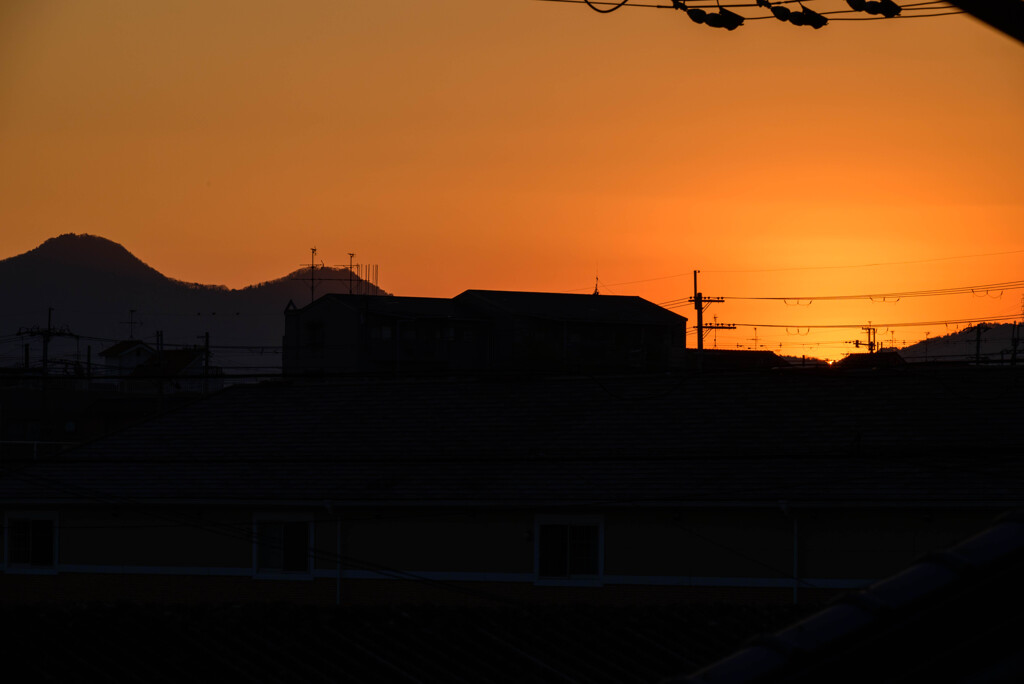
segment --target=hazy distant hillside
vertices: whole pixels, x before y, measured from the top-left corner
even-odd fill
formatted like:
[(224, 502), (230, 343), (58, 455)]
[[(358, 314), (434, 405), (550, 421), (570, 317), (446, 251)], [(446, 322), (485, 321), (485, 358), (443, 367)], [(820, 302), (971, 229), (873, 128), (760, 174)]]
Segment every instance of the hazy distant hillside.
[[(16, 333), (47, 328), (48, 308), (53, 307), (52, 326), (70, 331), (80, 338), (62, 337), (51, 342), (52, 355), (66, 353), (72, 344), (80, 355), (91, 345), (94, 359), (110, 340), (128, 339), (132, 321), (134, 338), (153, 342), (160, 330), (167, 345), (199, 345), (207, 332), (212, 346), (279, 347), (283, 333), (283, 311), (290, 300), (301, 306), (310, 302), (309, 268), (302, 269), (284, 277), (235, 291), (222, 286), (187, 283), (168, 278), (138, 259), (122, 246), (99, 236), (67, 234), (49, 240), (29, 252), (0, 261), (0, 368), (23, 363), (25, 343), (30, 345), (30, 357), (41, 347), (41, 337)], [(332, 292), (349, 292), (348, 269), (317, 269), (316, 296)], [(354, 290), (385, 294), (352, 275)], [(279, 357), (272, 350), (265, 351), (267, 365), (279, 366)], [(219, 362), (229, 361), (227, 350), (221, 351)]]
[[(979, 354), (981, 359), (993, 362), (1010, 361), (1013, 349), (1014, 323), (984, 324), (980, 326), (971, 326), (962, 330), (930, 338), (899, 350), (900, 355), (905, 359), (912, 362), (929, 361), (973, 361)], [(1024, 362), (1024, 345), (1018, 343), (1017, 352), (1017, 362)]]

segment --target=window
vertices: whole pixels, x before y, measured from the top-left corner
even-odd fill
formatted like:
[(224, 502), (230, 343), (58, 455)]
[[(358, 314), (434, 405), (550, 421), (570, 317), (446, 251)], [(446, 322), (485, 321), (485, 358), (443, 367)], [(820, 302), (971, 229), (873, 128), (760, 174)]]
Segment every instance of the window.
[(306, 323), (306, 327), (307, 345), (310, 350), (323, 350), (325, 345), (325, 326), (323, 321), (311, 321)]
[(57, 556), (56, 545), (56, 513), (10, 513), (6, 520), (6, 559), (8, 569), (36, 571), (55, 569)]
[(278, 518), (260, 516), (255, 522), (254, 563), (256, 574), (264, 576), (311, 577), (311, 560), (312, 526), (308, 519), (299, 517), (286, 517)]
[(542, 583), (555, 584), (573, 584), (592, 585), (599, 584), (603, 570), (603, 526), (600, 517), (539, 517), (536, 522), (535, 547), (537, 580)]

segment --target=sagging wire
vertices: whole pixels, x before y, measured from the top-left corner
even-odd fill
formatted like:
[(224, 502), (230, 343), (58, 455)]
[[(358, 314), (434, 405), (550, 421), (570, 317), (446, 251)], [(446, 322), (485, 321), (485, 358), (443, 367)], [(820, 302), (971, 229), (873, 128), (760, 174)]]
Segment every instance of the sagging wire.
[(815, 29), (819, 29), (825, 26), (829, 21), (827, 17), (810, 9), (799, 3), (801, 9), (795, 11), (784, 5), (780, 4), (773, 5), (769, 0), (756, 0), (758, 6), (764, 7), (770, 10), (773, 16), (780, 21), (787, 22), (797, 26), (809, 26)]
[(684, 0), (671, 0), (673, 9), (685, 11), (687, 15), (694, 23), (703, 24), (716, 28), (724, 28), (729, 31), (736, 29), (744, 23), (744, 17), (721, 6), (720, 1), (716, 0), (718, 12), (708, 12), (700, 8), (688, 8)]
[[(670, 0), (670, 5), (633, 2), (633, 7), (684, 10), (692, 21), (718, 28), (733, 30), (748, 20), (774, 19), (799, 26), (809, 26), (817, 30), (828, 24), (830, 20), (841, 21), (862, 21), (882, 19), (892, 19), (921, 18), (961, 14), (962, 10), (950, 8), (941, 0), (932, 0), (924, 2), (898, 4), (892, 0), (846, 0), (850, 10), (836, 10), (819, 13), (805, 6), (801, 0), (757, 0), (753, 3), (733, 3), (727, 7), (761, 7), (771, 10), (769, 16), (745, 17), (724, 7), (716, 0), (718, 12), (707, 12), (703, 7), (688, 7), (685, 0)], [(564, 2), (587, 5), (592, 10), (601, 13), (611, 13), (625, 6), (630, 0), (615, 2), (597, 0), (543, 0), (550, 2)], [(871, 15), (854, 17), (835, 17), (831, 19), (825, 15), (849, 14)], [(800, 4), (800, 10), (792, 10), (785, 5), (793, 3)], [(918, 13), (912, 15), (904, 14), (904, 10), (912, 10)]]
[[(903, 322), (876, 324), (875, 328), (891, 328), (937, 326), (943, 325), (947, 326), (947, 330), (950, 325), (967, 325), (981, 323), (991, 323), (1016, 321), (1019, 317), (1015, 314), (972, 318), (956, 319), (933, 321)], [(773, 328), (787, 328), (830, 329), (840, 329), (863, 328), (864, 323), (832, 324), (819, 324), (803, 326), (796, 326), (791, 324), (754, 323), (740, 322), (734, 324), (738, 327)]]
[(586, 5), (596, 12), (601, 13), (610, 13), (615, 11), (627, 4), (630, 0), (622, 0), (618, 4), (611, 7), (607, 9), (602, 9), (597, 6), (592, 0), (583, 0)]
[(846, 0), (849, 7), (856, 12), (864, 12), (871, 15), (880, 15), (885, 18), (892, 18), (901, 14), (903, 8), (895, 3), (893, 0)]
[[(881, 301), (879, 300), (935, 296), (944, 296), (962, 294), (972, 294), (976, 296), (990, 296), (990, 298), (1000, 298), (1004, 290), (1013, 290), (1024, 289), (1024, 280), (995, 283), (932, 289), (926, 290), (848, 295), (765, 297), (747, 297), (725, 296), (725, 300), (742, 300), (781, 301), (786, 302), (794, 300), (823, 301), (862, 300)], [(999, 297), (992, 297), (989, 293), (998, 289), (1000, 293)]]

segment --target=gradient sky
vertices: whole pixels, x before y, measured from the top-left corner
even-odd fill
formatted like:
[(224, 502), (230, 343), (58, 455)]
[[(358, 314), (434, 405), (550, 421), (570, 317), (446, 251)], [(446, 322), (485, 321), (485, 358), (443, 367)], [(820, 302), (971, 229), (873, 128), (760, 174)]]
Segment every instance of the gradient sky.
[[(0, 5), (0, 259), (21, 253), (62, 232), (89, 233), (115, 240), (162, 273), (181, 280), (238, 287), (283, 276), (307, 261), (314, 245), (325, 264), (379, 264), (380, 286), (398, 295), (451, 297), (468, 288), (590, 292), (599, 277), (603, 293), (639, 295), (657, 304), (691, 296), (695, 268), (705, 295), (734, 297), (863, 294), (968, 286), (1024, 279), (1024, 46), (965, 15), (873, 21), (834, 21), (819, 31), (770, 20), (748, 22), (733, 33), (694, 24), (678, 11), (631, 7), (603, 16), (582, 5), (520, 0), (421, 0), (417, 2), (208, 0), (5, 0)], [(932, 321), (1021, 314), (1022, 290), (888, 301), (795, 303), (730, 301), (710, 307), (706, 321), (758, 323), (758, 344), (791, 353), (839, 358), (860, 330), (796, 331), (797, 326)], [(907, 342), (948, 331), (943, 325), (880, 330), (879, 339)], [(718, 346), (753, 345), (752, 327), (717, 333)], [(810, 0), (806, 5), (820, 11), (846, 8), (839, 0)], [(764, 9), (744, 8), (747, 17), (764, 16)]]

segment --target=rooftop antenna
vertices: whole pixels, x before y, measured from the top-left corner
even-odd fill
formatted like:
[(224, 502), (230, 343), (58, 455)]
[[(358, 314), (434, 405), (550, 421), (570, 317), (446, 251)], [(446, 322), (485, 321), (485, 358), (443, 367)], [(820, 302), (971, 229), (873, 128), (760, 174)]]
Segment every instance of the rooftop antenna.
[(311, 248), (310, 276), (311, 298), (311, 304), (315, 298), (315, 257), (317, 250), (315, 246)]
[[(317, 266), (316, 261), (317, 247), (310, 247), (311, 255), (309, 266), (310, 273), (309, 276), (310, 286), (311, 304), (315, 299), (316, 275), (316, 270)], [(305, 278), (300, 277), (292, 279), (299, 280), (305, 280)], [(323, 267), (322, 261), (319, 267)]]
[[(316, 257), (318, 251), (316, 247), (312, 247), (310, 262), (308, 262), (311, 302), (315, 301), (315, 289), (317, 284), (327, 281), (335, 281), (348, 280), (348, 293), (353, 295), (355, 287), (354, 280), (359, 279), (364, 287), (368, 284), (360, 275), (356, 275), (355, 270), (363, 267), (352, 262), (356, 253), (348, 253), (349, 257), (348, 272), (344, 277), (317, 276), (317, 270), (327, 268), (321, 259), (318, 264)], [(366, 265), (367, 273), (372, 270), (372, 287), (377, 290), (377, 265)], [(344, 264), (330, 267), (331, 271), (344, 268)], [(306, 280), (306, 277), (294, 277), (293, 280)]]
[(134, 316), (137, 310), (135, 309), (129, 309), (129, 320), (121, 322), (121, 324), (129, 325), (129, 339), (134, 339), (134, 327), (143, 325), (141, 321), (136, 321)]
[(594, 290), (593, 295), (599, 295), (599, 290), (598, 283), (599, 285), (599, 280), (597, 275), (595, 275), (595, 286)]

